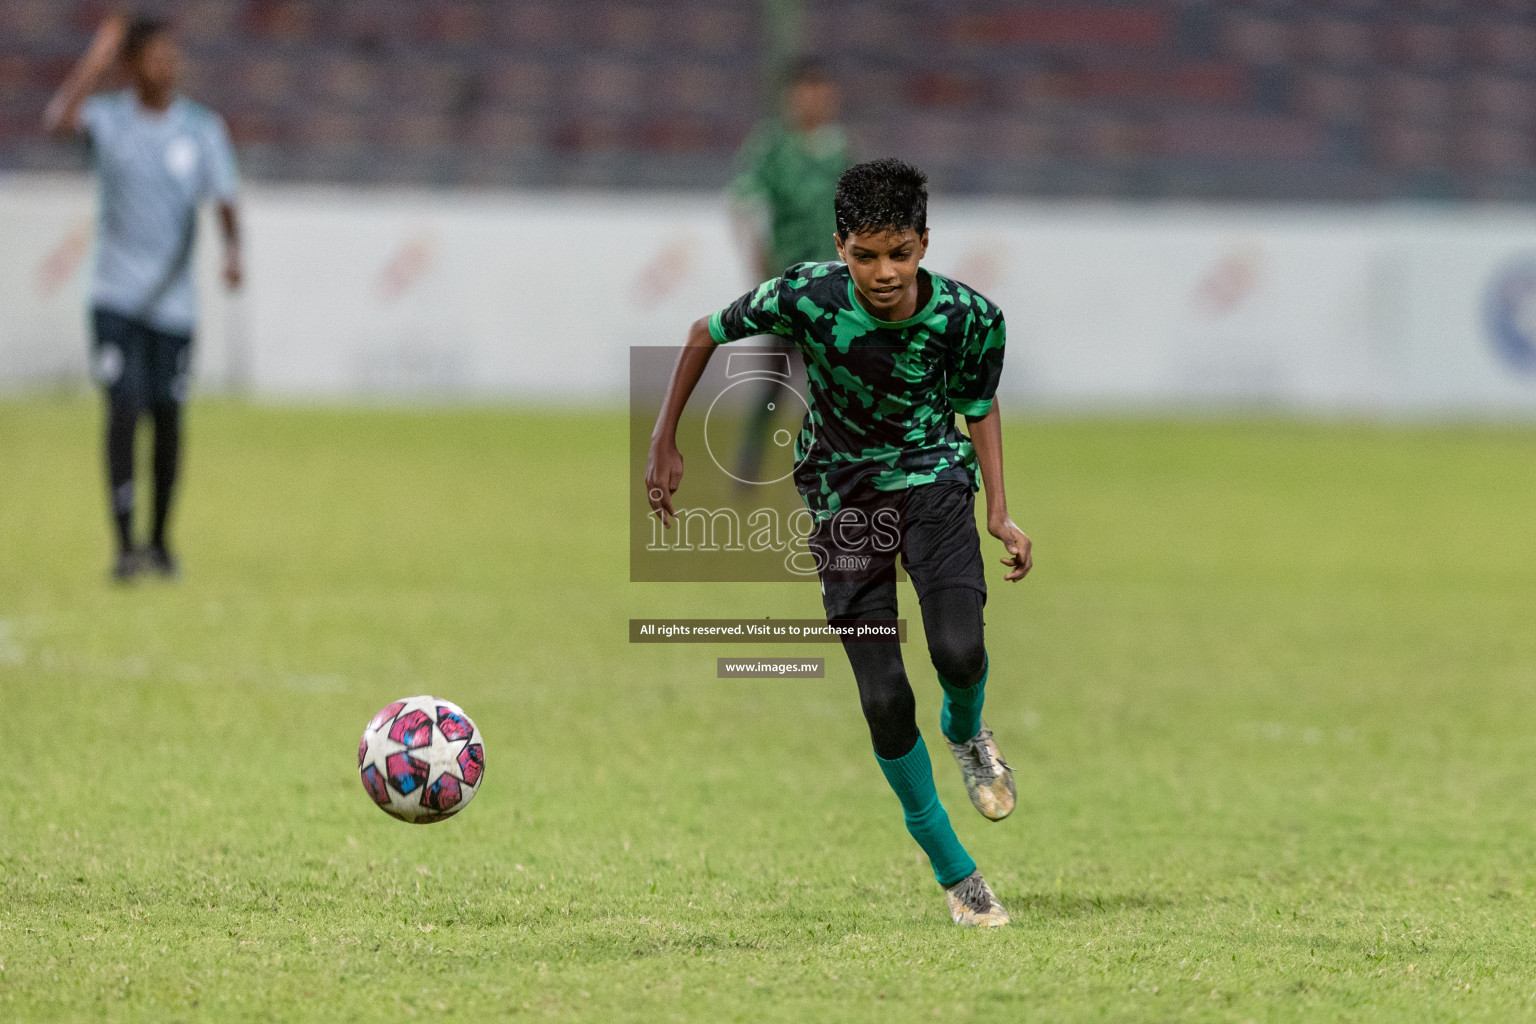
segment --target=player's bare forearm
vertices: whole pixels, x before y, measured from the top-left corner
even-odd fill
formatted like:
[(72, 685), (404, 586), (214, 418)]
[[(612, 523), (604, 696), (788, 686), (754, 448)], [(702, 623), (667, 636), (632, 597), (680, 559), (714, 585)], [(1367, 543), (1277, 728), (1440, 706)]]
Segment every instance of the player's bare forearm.
[(675, 442), (675, 432), (683, 410), (716, 347), (716, 343), (710, 333), (708, 318), (702, 318), (691, 324), (686, 342), (675, 364), (652, 437), (654, 442), (659, 438)]
[(965, 417), (981, 474), (987, 509), (988, 531), (1003, 544), (1009, 555), (999, 561), (1010, 569), (1004, 577), (1009, 582), (1023, 579), (1032, 568), (1032, 541), (1012, 520), (1008, 510), (1003, 471), (1001, 435), (1000, 402), (994, 397), (990, 411), (982, 417)]
[(218, 210), (224, 243), (224, 278), (227, 286), (233, 290), (239, 288), (243, 281), (243, 260), (241, 246), (242, 237), (240, 216), (238, 207), (230, 202), (220, 203)]
[(86, 52), (73, 68), (50, 100), (44, 112), (44, 128), (55, 135), (79, 131), (79, 109), (120, 52), (128, 21), (122, 14), (112, 14), (103, 21)]
[(989, 412), (981, 417), (965, 417), (981, 473), (989, 521), (994, 518), (1006, 518), (1008, 514), (1006, 494), (1004, 485), (1001, 446), (1000, 405), (998, 399), (994, 398)]
[(708, 320), (704, 317), (691, 326), (687, 340), (677, 359), (650, 442), (645, 479), (648, 501), (652, 509), (668, 528), (675, 517), (671, 499), (680, 485), (683, 472), (683, 458), (676, 445), (676, 430), (683, 410), (713, 354), (716, 344), (709, 331)]

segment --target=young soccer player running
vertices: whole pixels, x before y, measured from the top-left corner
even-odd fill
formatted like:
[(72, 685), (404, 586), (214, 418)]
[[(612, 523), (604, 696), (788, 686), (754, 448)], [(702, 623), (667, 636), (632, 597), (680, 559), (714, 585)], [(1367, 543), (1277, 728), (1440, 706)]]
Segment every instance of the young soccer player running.
[[(981, 715), (989, 664), (981, 618), (987, 589), (973, 506), (978, 474), (986, 491), (988, 531), (1004, 545), (1007, 582), (1020, 580), (1032, 569), (1031, 541), (1009, 516), (1005, 496), (997, 388), (1003, 361), (1005, 331), (1002, 311), (967, 286), (919, 268), (928, 245), (926, 176), (896, 159), (854, 165), (839, 180), (835, 198), (836, 244), (842, 263), (800, 263), (692, 327), (679, 357), (651, 441), (645, 481), (651, 506), (669, 527), (675, 516), (672, 501), (684, 471), (675, 436), (680, 414), (717, 345), (768, 332), (790, 339), (804, 355), (811, 392), (810, 410), (797, 441), (795, 483), (818, 525), (811, 539), (829, 620), (896, 619), (895, 556), (898, 550), (919, 596), (930, 657), (944, 693), (940, 724), (976, 810), (991, 820), (1004, 819), (1016, 805), (1013, 777)], [(1008, 916), (955, 834), (935, 791), (929, 755), (915, 719), (915, 702), (897, 642), (845, 641), (877, 760), (903, 807), (908, 830), (927, 854), (957, 925), (1006, 925)], [(956, 428), (955, 415), (965, 416), (970, 436)]]
[[(58, 135), (84, 133), (89, 140), (101, 186), (98, 243), (92, 299), (95, 373), (107, 396), (106, 459), (117, 546), (112, 576), (126, 583), (144, 569), (175, 577), (179, 566), (168, 541), (168, 526), (180, 462), (182, 410), (186, 398), (195, 315), (192, 261), (198, 207), (210, 199), (218, 204), (225, 245), (224, 280), (233, 289), (241, 283), (236, 167), (225, 125), (216, 114), (176, 94), (178, 51), (166, 22), (115, 16), (105, 19), (84, 57), (73, 69), (46, 109), (45, 125)], [(148, 412), (154, 423), (154, 511), (148, 547), (141, 552), (134, 544), (134, 442), (139, 420)], [(118, 59), (132, 86), (127, 91), (91, 96), (92, 90)]]

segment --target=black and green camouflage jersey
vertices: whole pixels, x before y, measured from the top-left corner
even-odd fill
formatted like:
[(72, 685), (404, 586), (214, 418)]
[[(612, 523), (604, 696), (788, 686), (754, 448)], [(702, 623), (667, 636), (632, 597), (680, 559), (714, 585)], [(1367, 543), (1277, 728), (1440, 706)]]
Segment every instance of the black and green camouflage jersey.
[(810, 395), (809, 411), (796, 442), (796, 485), (813, 514), (830, 517), (861, 484), (882, 491), (896, 491), (942, 480), (960, 480), (977, 487), (975, 448), (955, 424), (955, 413), (979, 418), (990, 411), (1001, 372), (1005, 345), (1004, 317), (997, 307), (965, 284), (922, 270), (932, 285), (932, 297), (914, 317), (901, 321), (881, 321), (858, 302), (849, 270), (844, 263), (805, 263), (794, 266), (710, 317), (709, 330), (719, 344), (768, 333), (791, 339), (805, 356)]

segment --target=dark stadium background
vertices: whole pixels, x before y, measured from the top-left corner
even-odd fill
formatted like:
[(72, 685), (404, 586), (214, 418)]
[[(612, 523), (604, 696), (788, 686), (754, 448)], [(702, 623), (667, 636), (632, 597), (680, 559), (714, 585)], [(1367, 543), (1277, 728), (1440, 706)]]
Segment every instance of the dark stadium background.
[[(764, 107), (765, 87), (797, 32), (805, 51), (826, 59), (846, 86), (847, 117), (862, 150), (899, 153), (929, 170), (939, 190), (971, 195), (1282, 200), (1536, 199), (1532, 121), (1536, 114), (1536, 12), (1518, 0), (1345, 0), (1310, 2), (1167, 0), (1132, 3), (1037, 3), (816, 0), (709, 2), (590, 0), (340, 0), (333, 2), (191, 0), (169, 6), (186, 50), (187, 91), (227, 114), (248, 176), (256, 180), (499, 186), (701, 188), (726, 182), (733, 152)], [(4, 0), (0, 13), (0, 170), (78, 169), (81, 155), (41, 138), (36, 115), (107, 9), (99, 2)]]

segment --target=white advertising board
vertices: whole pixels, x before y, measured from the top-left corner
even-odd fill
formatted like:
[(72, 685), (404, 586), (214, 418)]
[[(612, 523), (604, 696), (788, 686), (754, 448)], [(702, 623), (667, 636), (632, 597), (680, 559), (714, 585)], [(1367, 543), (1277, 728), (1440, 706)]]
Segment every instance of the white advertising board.
[[(1041, 408), (1188, 410), (1256, 407), (1301, 412), (1496, 416), (1536, 414), (1536, 215), (1520, 209), (1339, 208), (1323, 210), (939, 201), (934, 201), (930, 267), (974, 284), (1005, 308), (1011, 331), (1003, 394)], [(689, 322), (727, 302), (750, 284), (718, 195), (449, 193), (266, 187), (246, 194), (248, 289), (233, 302), (217, 286), (217, 240), (206, 224), (198, 263), (203, 303), (198, 370), (205, 390), (240, 384), (265, 397), (624, 400), (630, 345), (679, 345)], [(9, 390), (83, 380), (93, 193), (86, 179), (0, 178), (0, 388)]]

